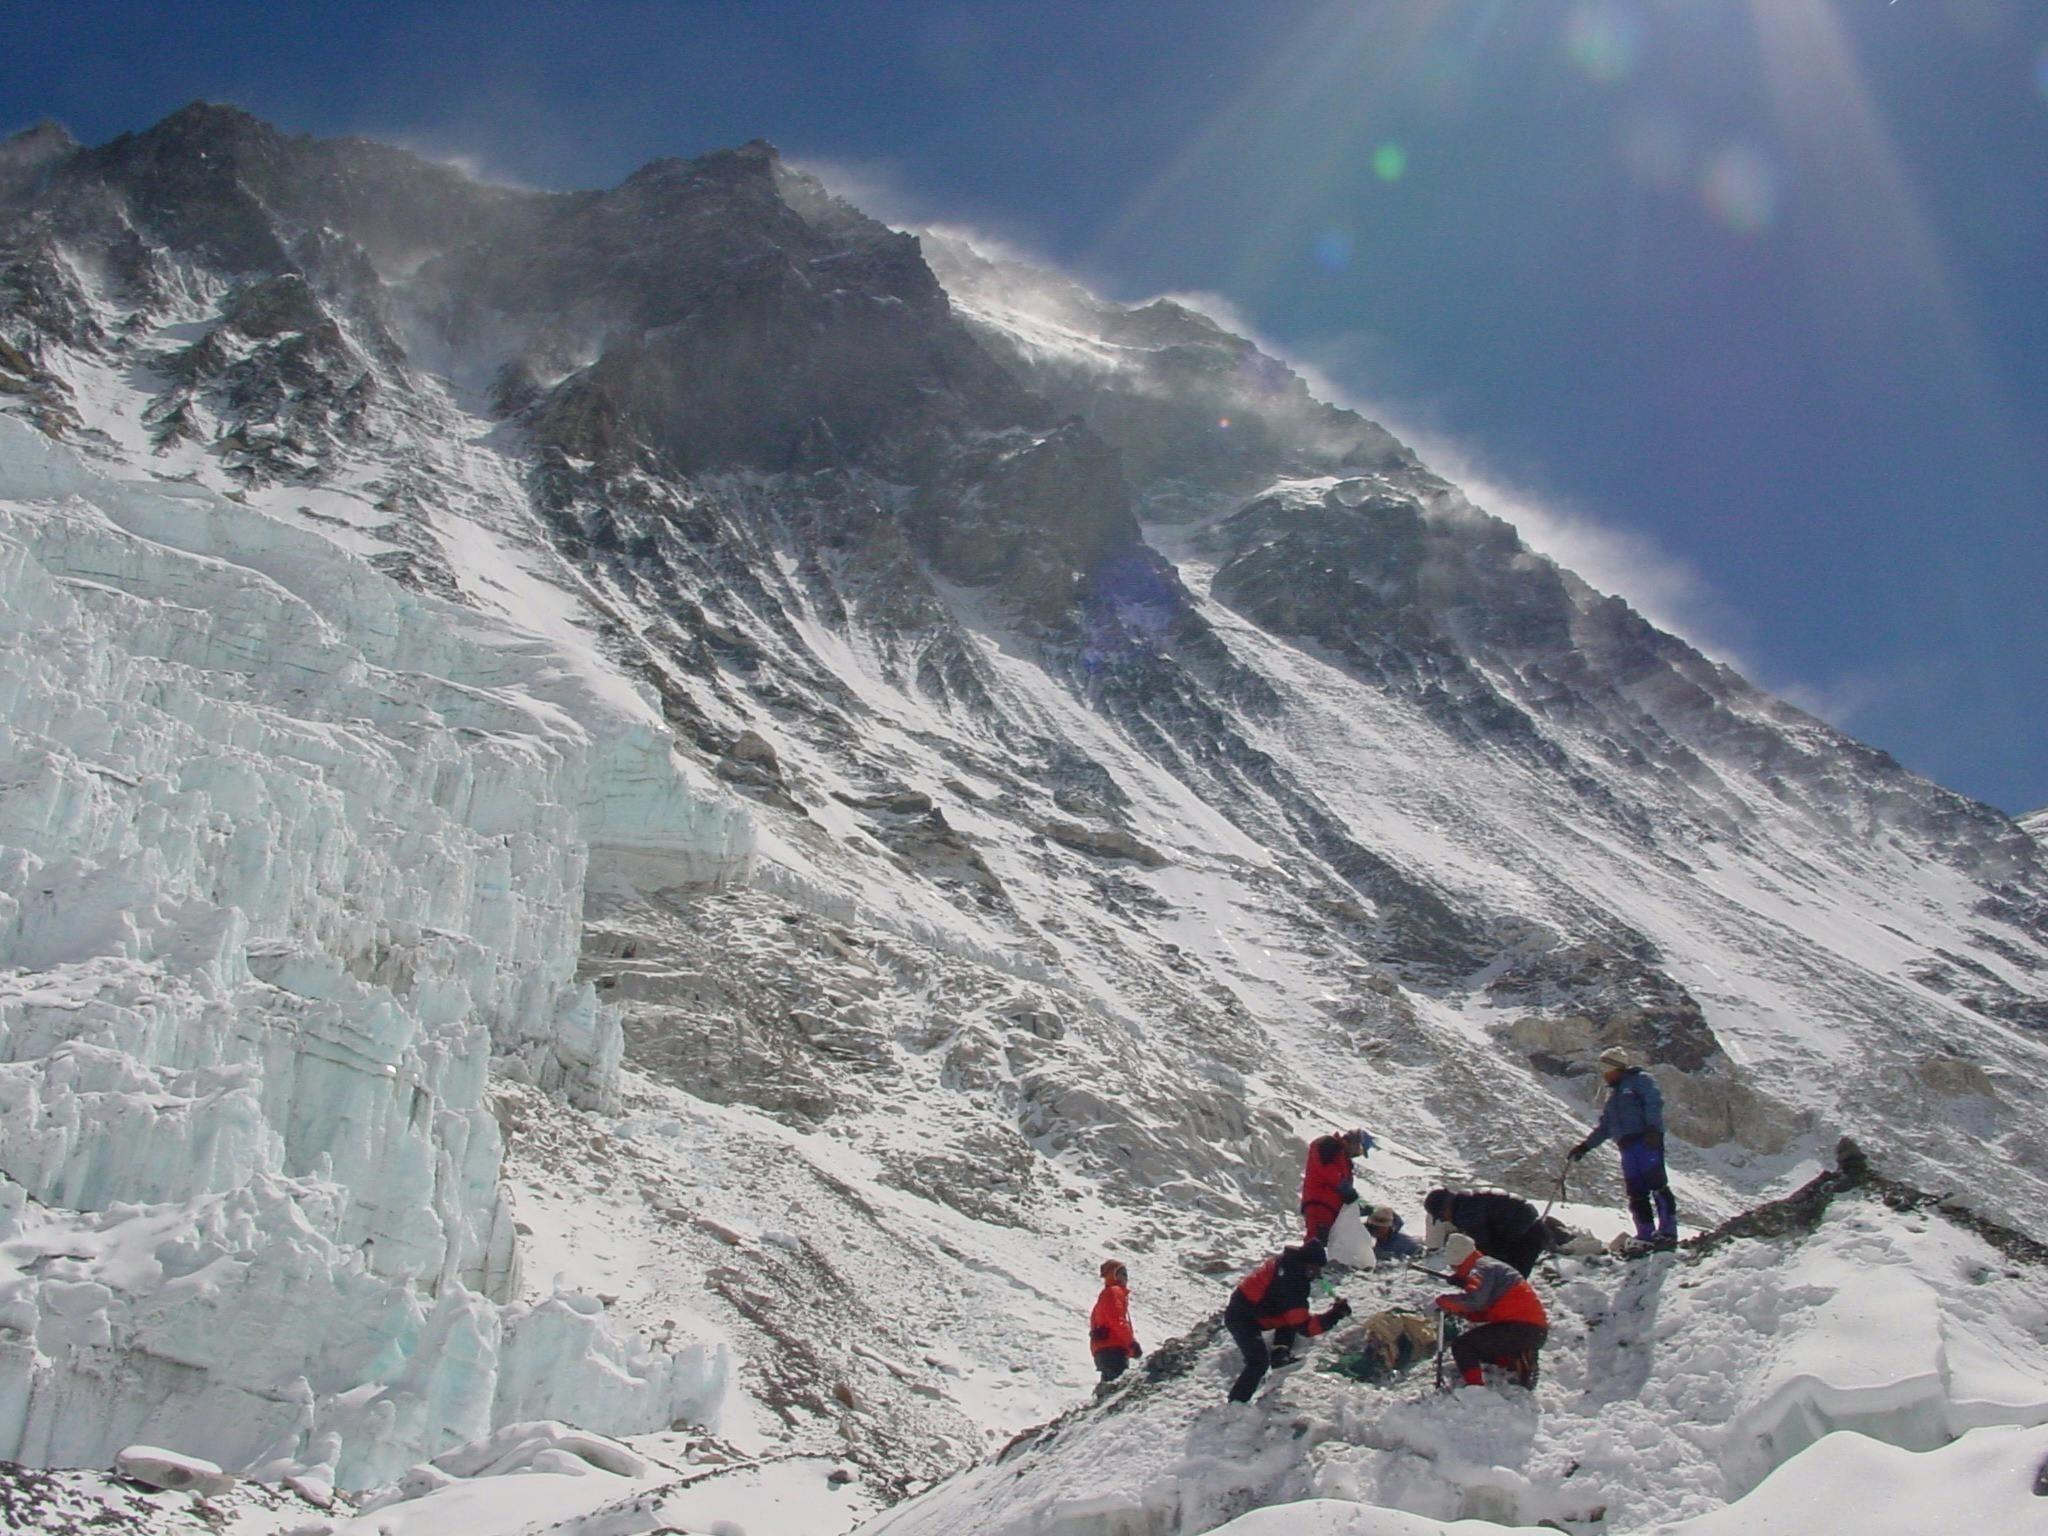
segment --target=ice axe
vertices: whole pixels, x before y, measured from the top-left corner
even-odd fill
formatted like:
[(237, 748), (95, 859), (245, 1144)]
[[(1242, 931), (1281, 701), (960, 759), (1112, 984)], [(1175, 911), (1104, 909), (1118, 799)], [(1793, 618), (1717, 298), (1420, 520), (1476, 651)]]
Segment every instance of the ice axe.
[[(1443, 1360), (1448, 1330), (1448, 1314), (1439, 1307), (1436, 1317), (1437, 1337), (1435, 1359), (1435, 1383), (1438, 1390), (1445, 1389)], [(1420, 1264), (1411, 1259), (1404, 1265), (1408, 1269), (1454, 1285), (1459, 1283), (1455, 1275)]]

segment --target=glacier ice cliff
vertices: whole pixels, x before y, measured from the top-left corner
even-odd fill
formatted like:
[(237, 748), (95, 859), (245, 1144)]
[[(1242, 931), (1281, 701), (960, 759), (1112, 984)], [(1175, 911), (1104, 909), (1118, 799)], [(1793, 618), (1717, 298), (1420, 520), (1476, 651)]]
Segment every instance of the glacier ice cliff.
[(685, 776), (657, 716), (593, 691), (542, 644), (390, 580), (328, 542), (191, 486), (116, 482), (13, 418), (0, 418), (0, 1155), (9, 1277), (0, 1289), (0, 1457), (58, 1464), (99, 1464), (140, 1438), (239, 1467), (319, 1466), (346, 1486), (370, 1482), (505, 1421), (562, 1415), (625, 1431), (705, 1413), (722, 1390), (724, 1360), (715, 1344), (650, 1353), (572, 1297), (518, 1307), (518, 1249), (500, 1175), (504, 1146), (490, 1103), (491, 1066), (598, 1107), (616, 1097), (620, 1020), (576, 974), (584, 882), (596, 847), (694, 883), (744, 873), (752, 856), (749, 818)]

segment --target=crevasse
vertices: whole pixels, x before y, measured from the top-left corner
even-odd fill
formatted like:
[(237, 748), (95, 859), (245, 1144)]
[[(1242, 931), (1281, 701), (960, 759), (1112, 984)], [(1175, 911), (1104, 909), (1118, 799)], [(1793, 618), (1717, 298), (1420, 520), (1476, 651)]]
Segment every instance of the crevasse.
[(102, 1464), (142, 1439), (237, 1467), (366, 1484), (514, 1417), (556, 1416), (623, 1433), (707, 1413), (724, 1386), (722, 1347), (653, 1353), (611, 1331), (596, 1304), (565, 1296), (522, 1308), (514, 1227), (499, 1178), (503, 1146), (488, 1098), (492, 1064), (595, 1107), (615, 1099), (620, 1027), (575, 975), (584, 882), (593, 856), (651, 865), (678, 883), (743, 875), (753, 854), (745, 815), (685, 781), (655, 710), (634, 714), (534, 639), (397, 584), (318, 538), (189, 486), (112, 481), (10, 417), (0, 421), (0, 1457), (50, 1464)]

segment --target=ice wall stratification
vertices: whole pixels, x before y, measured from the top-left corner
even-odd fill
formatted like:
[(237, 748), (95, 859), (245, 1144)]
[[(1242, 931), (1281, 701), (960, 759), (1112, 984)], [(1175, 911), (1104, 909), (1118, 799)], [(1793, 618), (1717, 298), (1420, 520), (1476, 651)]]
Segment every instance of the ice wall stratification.
[(591, 1105), (615, 1097), (620, 1026), (575, 974), (590, 840), (696, 877), (743, 870), (751, 852), (746, 818), (693, 792), (668, 761), (659, 721), (579, 682), (537, 643), (387, 580), (327, 543), (197, 490), (108, 480), (16, 421), (0, 420), (0, 1159), (8, 1263), (0, 1266), (0, 1457), (103, 1463), (138, 1433), (237, 1466), (284, 1463), (365, 1482), (491, 1426), (501, 1386), (524, 1415), (560, 1380), (550, 1412), (574, 1413), (567, 1384), (587, 1357), (616, 1388), (598, 1410), (620, 1429), (648, 1429), (709, 1406), (723, 1382), (716, 1350), (649, 1355), (568, 1302), (514, 1309), (519, 1264), (488, 1093), (492, 1062)]

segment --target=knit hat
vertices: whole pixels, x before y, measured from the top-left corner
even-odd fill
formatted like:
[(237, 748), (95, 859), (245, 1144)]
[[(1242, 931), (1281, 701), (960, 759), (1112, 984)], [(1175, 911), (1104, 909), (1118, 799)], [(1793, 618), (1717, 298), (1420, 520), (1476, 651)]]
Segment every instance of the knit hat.
[(1120, 1261), (1112, 1258), (1104, 1260), (1099, 1267), (1099, 1274), (1104, 1280), (1121, 1279), (1127, 1275), (1126, 1266)]
[(1601, 1069), (1627, 1069), (1633, 1064), (1630, 1054), (1626, 1048), (1619, 1045), (1607, 1047), (1598, 1058)]
[(1300, 1245), (1299, 1252), (1304, 1263), (1313, 1267), (1323, 1267), (1327, 1262), (1327, 1253), (1324, 1243), (1311, 1239)]
[(1450, 1195), (1446, 1189), (1432, 1189), (1424, 1198), (1424, 1211), (1432, 1217), (1442, 1217), (1449, 1207)]
[(1443, 1248), (1443, 1254), (1446, 1261), (1454, 1269), (1463, 1264), (1477, 1252), (1477, 1245), (1469, 1235), (1459, 1232), (1451, 1235), (1446, 1241)]

